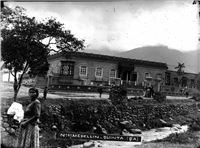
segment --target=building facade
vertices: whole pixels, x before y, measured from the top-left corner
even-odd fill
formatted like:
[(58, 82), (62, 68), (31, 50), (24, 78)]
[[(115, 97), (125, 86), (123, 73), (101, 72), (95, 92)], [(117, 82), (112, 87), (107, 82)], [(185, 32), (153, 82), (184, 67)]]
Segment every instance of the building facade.
[(104, 86), (108, 86), (112, 84), (119, 85), (124, 85), (130, 88), (142, 87), (145, 85), (149, 85), (153, 86), (155, 90), (159, 91), (161, 90), (161, 86), (165, 85), (164, 81), (165, 75), (166, 70), (167, 72), (167, 64), (164, 63), (148, 61), (132, 59), (103, 55), (82, 52), (78, 52), (70, 56), (72, 57), (67, 60), (60, 52), (59, 54), (51, 55), (48, 60), (50, 64), (48, 75), (49, 80), (47, 85), (77, 85), (98, 86), (100, 83)]
[[(178, 75), (175, 68), (169, 69), (166, 63), (133, 59), (104, 55), (88, 53), (80, 52), (76, 52), (69, 57), (71, 58), (65, 58), (65, 56), (60, 53), (49, 56), (48, 61), (50, 65), (48, 73), (46, 78), (42, 78), (38, 77), (33, 80), (37, 83), (36, 85), (40, 87), (48, 86), (51, 88), (64, 88), (64, 90), (73, 86), (80, 87), (98, 87), (101, 83), (104, 87), (108, 87), (113, 84), (116, 85), (123, 85), (129, 88), (142, 90), (146, 86), (152, 86), (155, 91), (161, 91), (170, 94), (179, 95), (181, 89), (187, 87), (191, 93), (195, 90), (196, 79), (198, 74), (194, 73), (186, 72), (181, 76)], [(27, 82), (27, 78), (23, 80)]]

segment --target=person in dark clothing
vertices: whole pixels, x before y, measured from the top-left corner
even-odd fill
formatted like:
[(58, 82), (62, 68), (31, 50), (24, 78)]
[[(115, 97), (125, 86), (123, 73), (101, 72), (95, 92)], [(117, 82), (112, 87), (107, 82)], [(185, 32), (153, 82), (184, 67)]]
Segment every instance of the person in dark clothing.
[(46, 97), (48, 92), (48, 88), (49, 87), (45, 86), (43, 94), (44, 99), (46, 100)]
[(100, 99), (101, 98), (103, 91), (103, 89), (101, 85), (100, 85), (98, 89), (99, 95)]
[(188, 98), (189, 92), (188, 93), (188, 88), (186, 86), (185, 90), (185, 94), (186, 98)]
[(150, 90), (150, 97), (153, 97), (154, 93), (153, 87), (151, 85)]

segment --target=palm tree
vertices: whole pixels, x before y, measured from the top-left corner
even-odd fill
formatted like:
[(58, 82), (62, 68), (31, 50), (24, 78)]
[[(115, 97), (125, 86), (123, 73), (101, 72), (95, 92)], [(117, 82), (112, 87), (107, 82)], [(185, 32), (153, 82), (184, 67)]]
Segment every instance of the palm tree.
[[(181, 78), (184, 75), (184, 71), (183, 68), (185, 68), (185, 66), (184, 63), (181, 64), (181, 63), (178, 62), (178, 66), (174, 68), (179, 70), (177, 70), (177, 73), (179, 77), (179, 80), (181, 80), (179, 81), (179, 88), (182, 81), (182, 78)], [(181, 79), (180, 78), (181, 78)]]

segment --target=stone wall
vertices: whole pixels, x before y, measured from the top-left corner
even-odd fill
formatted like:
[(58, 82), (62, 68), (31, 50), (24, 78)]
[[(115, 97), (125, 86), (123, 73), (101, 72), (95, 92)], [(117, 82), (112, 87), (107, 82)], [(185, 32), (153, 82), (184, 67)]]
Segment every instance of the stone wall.
[[(118, 131), (119, 127), (119, 122), (123, 122), (126, 121), (130, 122), (132, 127), (134, 128), (143, 130), (146, 129), (156, 128), (162, 126), (160, 119), (167, 121), (165, 122), (171, 121), (171, 118), (178, 116), (185, 116), (192, 113), (197, 111), (200, 106), (195, 103), (193, 104), (183, 104), (185, 105), (178, 104), (176, 105), (172, 104), (166, 105), (156, 104), (155, 100), (152, 100), (153, 104), (149, 105), (148, 104), (149, 101), (146, 102), (145, 105), (139, 104), (136, 103), (139, 101), (130, 101), (129, 99), (128, 105), (125, 109), (123, 106), (115, 106), (107, 104), (95, 105), (95, 103), (92, 105), (84, 105), (72, 103), (68, 103), (68, 105), (54, 105), (48, 106), (52, 116), (55, 115), (54, 118), (50, 118), (47, 114), (43, 114), (46, 120), (41, 120), (41, 122), (45, 122), (49, 120), (46, 124), (50, 127), (45, 126), (40, 128), (50, 128), (55, 124), (59, 130), (63, 130), (66, 128), (70, 128), (73, 132), (73, 130), (80, 131), (89, 131), (95, 125), (97, 121), (105, 127), (105, 129), (111, 133)], [(191, 120), (186, 118), (180, 122), (186, 124)], [(138, 105), (132, 105), (136, 104)]]

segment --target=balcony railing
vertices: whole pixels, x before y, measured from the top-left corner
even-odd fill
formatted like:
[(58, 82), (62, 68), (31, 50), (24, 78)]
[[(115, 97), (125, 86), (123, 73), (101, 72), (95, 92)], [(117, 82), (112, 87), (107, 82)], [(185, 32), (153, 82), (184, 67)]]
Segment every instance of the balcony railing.
[(128, 87), (132, 87), (137, 86), (137, 81), (131, 81), (121, 80), (121, 84), (127, 86)]

